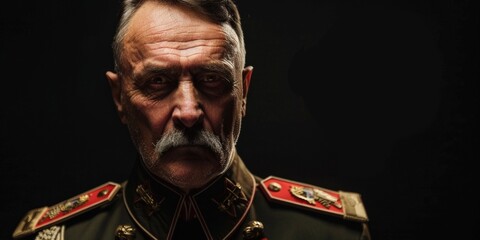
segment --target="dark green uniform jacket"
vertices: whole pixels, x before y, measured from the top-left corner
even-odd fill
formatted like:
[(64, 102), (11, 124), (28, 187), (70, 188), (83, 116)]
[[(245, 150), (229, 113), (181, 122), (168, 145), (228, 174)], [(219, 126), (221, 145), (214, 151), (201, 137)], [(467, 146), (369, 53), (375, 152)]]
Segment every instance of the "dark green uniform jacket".
[[(14, 234), (14, 238), (44, 240), (48, 239), (63, 240), (75, 240), (80, 239), (97, 240), (131, 239), (139, 240), (148, 239), (192, 239), (196, 240), (211, 239), (226, 239), (239, 240), (243, 239), (280, 240), (300, 239), (305, 240), (313, 239), (358, 240), (370, 239), (365, 219), (345, 219), (318, 211), (309, 211), (308, 208), (302, 209), (281, 200), (271, 201), (266, 191), (261, 189), (261, 179), (254, 177), (244, 165), (240, 157), (236, 156), (231, 168), (205, 188), (189, 195), (183, 194), (173, 187), (155, 180), (144, 168), (140, 160), (128, 181), (124, 182), (108, 205), (87, 207), (92, 209), (36, 229), (32, 216), (25, 216)], [(53, 220), (64, 209), (73, 210), (88, 201), (88, 193), (84, 198), (78, 197), (56, 205), (59, 211), (53, 211), (54, 207), (50, 207), (45, 215), (49, 215)]]

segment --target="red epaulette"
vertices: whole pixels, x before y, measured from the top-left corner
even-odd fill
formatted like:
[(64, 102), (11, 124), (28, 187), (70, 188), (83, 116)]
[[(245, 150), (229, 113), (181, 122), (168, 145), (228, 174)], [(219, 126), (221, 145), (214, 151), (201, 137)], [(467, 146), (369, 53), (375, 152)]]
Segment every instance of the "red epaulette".
[(17, 238), (28, 235), (64, 221), (72, 217), (106, 204), (112, 201), (121, 187), (121, 185), (113, 182), (109, 182), (64, 201), (49, 207), (45, 207), (34, 209), (28, 212), (18, 225), (13, 234), (13, 238)]
[(368, 218), (360, 194), (352, 192), (339, 191), (335, 191), (299, 182), (289, 180), (273, 176), (269, 176), (260, 182), (260, 187), (265, 194), (268, 200), (301, 208), (317, 212), (325, 213), (351, 220), (362, 222), (367, 222)]

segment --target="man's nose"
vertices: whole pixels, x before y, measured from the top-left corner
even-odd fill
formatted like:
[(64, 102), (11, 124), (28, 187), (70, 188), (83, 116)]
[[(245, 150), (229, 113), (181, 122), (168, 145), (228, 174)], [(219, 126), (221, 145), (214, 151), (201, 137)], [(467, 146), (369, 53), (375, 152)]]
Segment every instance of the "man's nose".
[(175, 108), (172, 116), (173, 120), (176, 124), (180, 124), (188, 128), (192, 127), (197, 124), (203, 119), (204, 113), (201, 107), (198, 96), (198, 92), (194, 85), (193, 81), (180, 81), (178, 87), (175, 98)]

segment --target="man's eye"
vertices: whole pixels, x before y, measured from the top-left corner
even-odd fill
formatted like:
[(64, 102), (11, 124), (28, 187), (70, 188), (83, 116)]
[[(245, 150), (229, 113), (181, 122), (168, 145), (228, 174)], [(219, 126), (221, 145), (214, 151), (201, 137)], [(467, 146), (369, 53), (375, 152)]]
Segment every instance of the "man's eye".
[(140, 86), (140, 87), (144, 93), (145, 94), (153, 98), (157, 98), (166, 96), (167, 95), (176, 87), (176, 81), (175, 81), (168, 77), (164, 76), (155, 76), (150, 78), (149, 78), (142, 83), (144, 84)]
[(148, 84), (156, 86), (154, 85), (163, 85), (168, 83), (170, 81), (167, 78), (163, 77), (157, 77), (150, 79), (148, 82)]
[(216, 74), (203, 74), (199, 76), (197, 76), (197, 87), (202, 91), (208, 94), (214, 95), (218, 95), (222, 94), (226, 91), (228, 90), (230, 85), (228, 80), (224, 77), (222, 75)]
[(146, 82), (146, 87), (152, 90), (160, 90), (168, 88), (170, 88), (174, 83), (175, 82), (170, 79), (166, 77), (162, 76), (158, 76), (150, 79)]
[(199, 80), (200, 84), (204, 85), (207, 87), (215, 87), (219, 85), (224, 84), (226, 83), (226, 79), (225, 79), (217, 74), (205, 74), (199, 77), (201, 78), (197, 79)]

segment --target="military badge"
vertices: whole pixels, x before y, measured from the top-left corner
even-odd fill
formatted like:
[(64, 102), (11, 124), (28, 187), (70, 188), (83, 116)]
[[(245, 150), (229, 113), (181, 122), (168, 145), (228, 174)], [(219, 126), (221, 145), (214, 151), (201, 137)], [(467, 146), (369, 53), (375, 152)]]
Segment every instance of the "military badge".
[[(44, 207), (32, 210), (28, 212), (18, 225), (13, 234), (13, 238), (17, 238), (31, 234), (40, 230), (45, 229), (39, 236), (50, 236), (56, 228), (52, 227), (48, 231), (47, 227), (52, 226), (76, 215), (111, 202), (121, 187), (118, 183), (108, 182), (105, 184), (55, 205), (48, 207)], [(56, 238), (38, 238), (41, 239), (58, 239)]]
[(35, 240), (64, 240), (64, 234), (65, 228), (62, 224), (62, 226), (53, 226), (49, 228), (47, 228), (39, 232), (36, 237)]
[(266, 195), (267, 199), (280, 203), (286, 204), (328, 214), (362, 222), (368, 221), (368, 219), (361, 197), (358, 193), (341, 191), (335, 191), (307, 184), (289, 180), (272, 176), (271, 176), (263, 180), (262, 179), (260, 186), (262, 190)]

